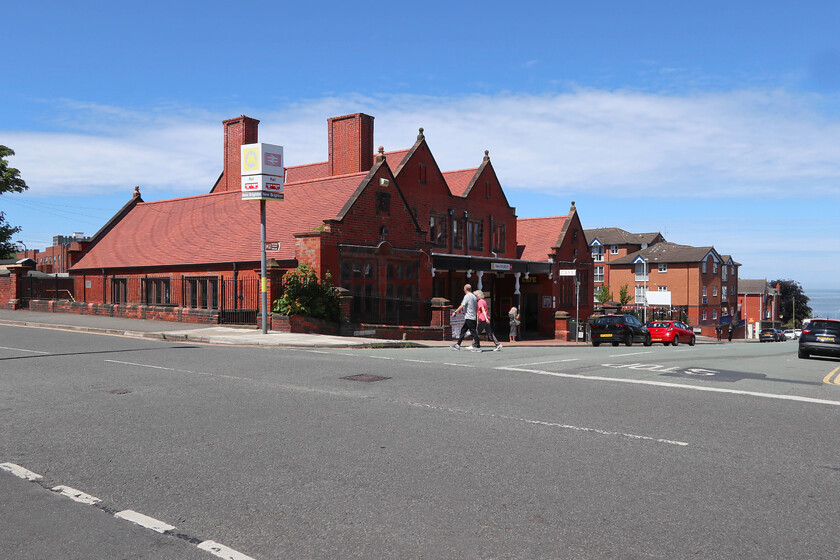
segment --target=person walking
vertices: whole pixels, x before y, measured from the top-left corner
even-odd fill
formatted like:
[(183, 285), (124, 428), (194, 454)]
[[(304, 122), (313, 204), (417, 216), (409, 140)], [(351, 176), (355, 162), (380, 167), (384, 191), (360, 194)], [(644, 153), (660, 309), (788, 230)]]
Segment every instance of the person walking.
[(457, 309), (452, 311), (451, 316), (455, 315), (463, 310), (465, 314), (465, 318), (464, 323), (461, 329), (457, 343), (450, 345), (453, 350), (460, 350), (462, 342), (465, 336), (467, 331), (470, 331), (473, 337), (473, 345), (470, 350), (476, 352), (481, 352), (480, 345), (480, 341), (477, 330), (477, 310), (478, 304), (476, 296), (472, 292), (472, 288), (470, 284), (464, 285), (464, 297), (460, 305)]
[(485, 298), (485, 294), (480, 290), (476, 290), (474, 293), (477, 299), (477, 328), (478, 334), (486, 333), (488, 340), (494, 343), (495, 346), (493, 351), (500, 351), (502, 347), (500, 343), (493, 332), (490, 320), (490, 316), (487, 302)]
[(728, 332), (727, 336), (728, 338), (728, 342), (732, 342), (733, 332), (734, 329), (733, 328), (731, 324), (730, 324), (728, 328)]
[(517, 333), (520, 322), (520, 316), (519, 312), (514, 305), (509, 311), (510, 337), (510, 343), (514, 343), (516, 340)]

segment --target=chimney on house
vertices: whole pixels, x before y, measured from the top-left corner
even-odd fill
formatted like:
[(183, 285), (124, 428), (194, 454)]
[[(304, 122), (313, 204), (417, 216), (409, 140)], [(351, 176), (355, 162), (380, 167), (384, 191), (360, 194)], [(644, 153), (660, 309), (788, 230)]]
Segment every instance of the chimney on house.
[(361, 113), (329, 118), (328, 123), (329, 155), (329, 169), (330, 175), (337, 175), (368, 171), (373, 167), (374, 150), (373, 139), (374, 117)]
[(211, 192), (221, 192), (233, 190), (237, 191), (241, 190), (241, 145), (258, 142), (258, 120), (243, 115), (239, 117), (223, 121), (224, 135), (224, 169), (222, 175)]

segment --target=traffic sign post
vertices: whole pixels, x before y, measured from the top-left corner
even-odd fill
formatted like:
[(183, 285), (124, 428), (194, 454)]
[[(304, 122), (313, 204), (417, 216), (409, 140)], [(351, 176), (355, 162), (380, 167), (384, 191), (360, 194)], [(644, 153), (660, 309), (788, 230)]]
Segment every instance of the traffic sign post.
[[(268, 291), (266, 247), (266, 200), (283, 200), (285, 175), (283, 147), (264, 143), (241, 145), (241, 192), (242, 200), (260, 200), (260, 229), (261, 269), (261, 304), (262, 334), (268, 334)], [(277, 248), (278, 251), (280, 243), (276, 242)]]

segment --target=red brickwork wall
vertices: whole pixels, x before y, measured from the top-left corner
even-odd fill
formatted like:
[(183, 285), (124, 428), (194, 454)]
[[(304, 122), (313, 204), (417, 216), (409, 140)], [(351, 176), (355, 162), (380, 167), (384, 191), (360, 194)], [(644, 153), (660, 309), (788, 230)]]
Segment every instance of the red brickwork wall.
[(105, 304), (48, 300), (30, 300), (28, 310), (33, 311), (104, 316), (199, 324), (219, 324), (219, 310), (194, 309), (188, 308), (161, 306)]
[(374, 117), (360, 113), (328, 119), (329, 167), (331, 175), (339, 175), (367, 171), (372, 168), (374, 148), (373, 141)]
[(213, 192), (219, 192), (233, 190), (237, 191), (241, 189), (241, 145), (258, 143), (258, 128), (259, 120), (244, 116), (223, 121), (224, 133), (224, 165), (223, 174)]

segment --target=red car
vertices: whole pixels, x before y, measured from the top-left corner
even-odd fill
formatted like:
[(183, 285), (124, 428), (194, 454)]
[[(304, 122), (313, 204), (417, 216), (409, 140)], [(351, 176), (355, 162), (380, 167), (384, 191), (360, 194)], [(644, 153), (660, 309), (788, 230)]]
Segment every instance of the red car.
[(681, 342), (686, 342), (691, 346), (695, 345), (696, 339), (694, 334), (689, 326), (679, 321), (667, 320), (652, 321), (647, 324), (651, 337), (651, 341), (655, 343), (660, 342), (667, 346), (671, 344), (676, 346)]

